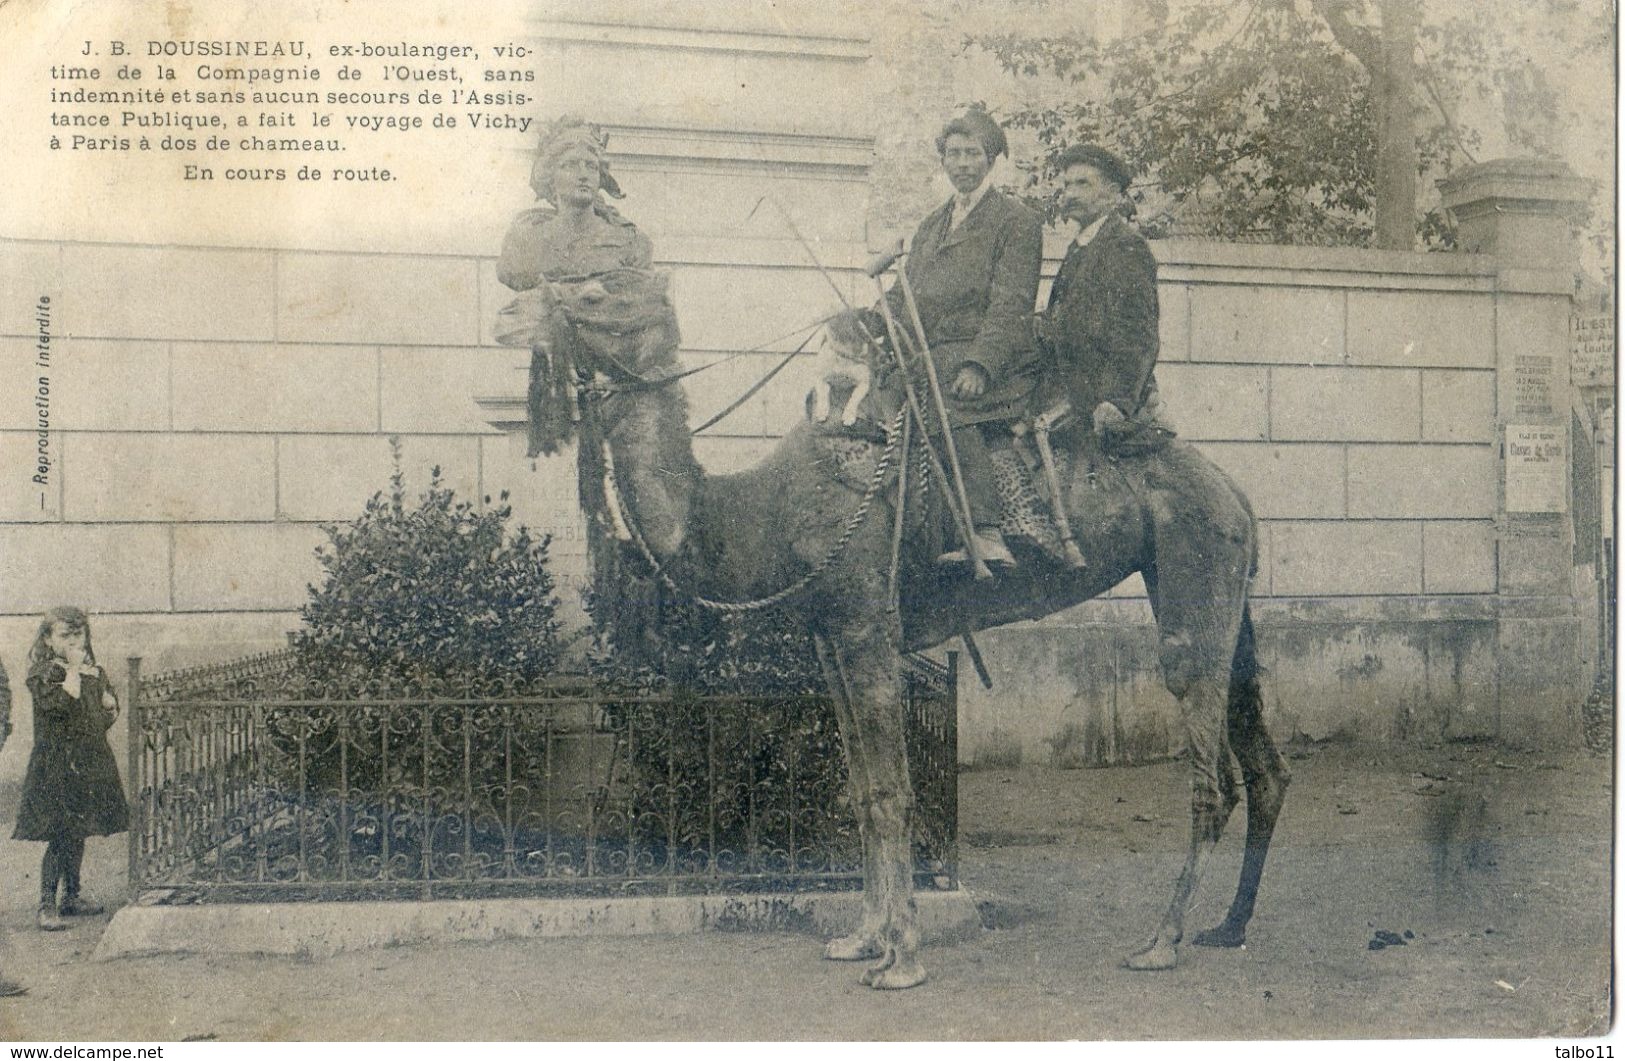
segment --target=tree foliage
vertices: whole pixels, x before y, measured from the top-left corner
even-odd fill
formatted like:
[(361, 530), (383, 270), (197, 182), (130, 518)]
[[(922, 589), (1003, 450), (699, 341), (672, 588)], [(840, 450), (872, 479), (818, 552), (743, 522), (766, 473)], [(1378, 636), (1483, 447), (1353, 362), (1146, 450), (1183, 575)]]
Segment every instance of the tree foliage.
[[(1151, 235), (1187, 234), (1229, 240), (1352, 245), (1371, 244), (1379, 196), (1379, 147), (1386, 127), (1383, 92), (1392, 84), (1407, 88), (1400, 115), (1412, 126), (1403, 154), (1423, 187), (1474, 157), (1482, 137), (1459, 117), (1468, 101), (1499, 100), (1514, 144), (1533, 153), (1551, 153), (1559, 107), (1551, 81), (1510, 31), (1496, 7), (1436, 3), (1419, 8), (1420, 0), (1233, 0), (1182, 5), (1147, 29), (1109, 40), (1076, 33), (1044, 37), (1011, 34), (974, 36), (968, 43), (993, 55), (1005, 70), (1029, 82), (1051, 82), (1060, 92), (1009, 112), (1011, 125), (1034, 132), (1040, 151), (1033, 167), (1039, 180), (1054, 178), (1056, 158), (1072, 142), (1093, 141), (1113, 146), (1142, 173), (1131, 190), (1141, 228)], [(1424, 201), (1407, 206), (1426, 245), (1448, 244), (1449, 228), (1440, 211)], [(1422, 15), (1414, 28), (1413, 70), (1397, 76), (1389, 32), (1411, 32), (1399, 13)], [(1608, 47), (1607, 32), (1578, 42), (1578, 47)], [(1040, 205), (1047, 199), (1041, 183), (1026, 192)], [(1573, 8), (1577, 0), (1546, 0), (1549, 8)]]

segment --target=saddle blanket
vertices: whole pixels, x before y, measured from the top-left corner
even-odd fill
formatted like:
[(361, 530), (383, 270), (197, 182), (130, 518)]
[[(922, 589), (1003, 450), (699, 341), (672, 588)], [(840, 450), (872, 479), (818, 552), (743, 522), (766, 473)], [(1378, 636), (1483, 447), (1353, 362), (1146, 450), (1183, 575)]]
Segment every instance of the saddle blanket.
[[(1042, 466), (1030, 467), (1015, 448), (997, 448), (990, 452), (1001, 510), (1000, 530), (1011, 543), (1036, 548), (1060, 563), (1066, 562), (1061, 537), (1054, 521)], [(881, 445), (861, 438), (831, 434), (818, 437), (821, 460), (836, 479), (855, 491), (863, 491), (869, 484)], [(922, 446), (915, 445), (910, 471), (908, 505), (913, 512), (946, 515), (931, 466), (931, 459)], [(1054, 454), (1059, 482), (1069, 482), (1075, 455), (1067, 449), (1058, 447)]]
[[(1065, 558), (1061, 536), (1054, 520), (1049, 491), (1042, 466), (1030, 469), (1015, 448), (995, 449), (990, 452), (1001, 509), (1000, 530), (1008, 540), (1027, 541), (1063, 563)], [(1053, 453), (1059, 482), (1064, 484), (1070, 481), (1073, 459), (1071, 451), (1060, 450)]]

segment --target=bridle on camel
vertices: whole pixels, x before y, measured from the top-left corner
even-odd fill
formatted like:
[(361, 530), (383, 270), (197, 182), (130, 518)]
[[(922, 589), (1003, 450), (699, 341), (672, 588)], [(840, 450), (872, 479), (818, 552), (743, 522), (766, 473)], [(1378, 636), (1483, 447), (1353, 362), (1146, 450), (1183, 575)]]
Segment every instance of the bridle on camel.
[[(596, 401), (588, 405), (587, 413), (595, 419), (604, 467), (603, 482), (610, 523), (617, 537), (632, 543), (643, 560), (666, 589), (704, 609), (732, 614), (760, 611), (776, 607), (805, 591), (838, 560), (866, 519), (888, 475), (905, 436), (904, 422), (909, 410), (903, 406), (886, 430), (887, 440), (860, 501), (825, 555), (792, 583), (767, 596), (746, 601), (724, 601), (712, 599), (679, 585), (650, 547), (620, 492), (614, 461)], [(697, 368), (656, 376), (647, 376), (599, 350), (593, 356), (603, 358), (614, 371), (616, 379), (582, 384), (581, 393), (591, 400), (623, 394), (648, 393), (674, 384), (684, 378), (742, 355), (738, 354)], [(811, 339), (810, 333), (800, 346), (728, 408), (691, 433), (697, 433), (735, 409), (774, 377)], [(590, 327), (619, 337), (635, 333), (639, 328), (610, 329), (594, 322)]]
[[(758, 351), (754, 349), (737, 352), (707, 364), (658, 377), (647, 377), (627, 368), (611, 355), (603, 354), (621, 376), (615, 382), (582, 382), (579, 388), (593, 397), (610, 397), (618, 394), (644, 392), (658, 389)], [(826, 321), (820, 320), (773, 340), (768, 344), (793, 337), (803, 331), (808, 333), (796, 347), (788, 352), (778, 363), (724, 408), (690, 431), (690, 435), (697, 435), (720, 422), (747, 402), (803, 352), (817, 330)]]
[(733, 614), (753, 612), (773, 608), (793, 598), (804, 591), (839, 559), (866, 518), (885, 481), (904, 435), (903, 423), (907, 407), (900, 409), (887, 431), (888, 439), (858, 506), (846, 522), (840, 535), (821, 559), (793, 582), (768, 596), (746, 601), (722, 601), (709, 598), (679, 585), (650, 548), (620, 494), (612, 456), (607, 439), (601, 441), (605, 471), (604, 486), (612, 523), (618, 531), (623, 529), (653, 573), (668, 590), (704, 609)]
[[(613, 382), (580, 382), (579, 388), (595, 396), (605, 397), (623, 393), (637, 393), (658, 389), (753, 353), (761, 352), (764, 348), (805, 333), (800, 342), (766, 373), (725, 407), (689, 433), (696, 436), (726, 418), (754, 396), (805, 350), (819, 328), (827, 323), (827, 318), (821, 318), (782, 335), (700, 366), (655, 377), (648, 377), (620, 362), (614, 355), (604, 352), (595, 355), (603, 358), (614, 371)], [(592, 327), (609, 335), (623, 337), (644, 329), (647, 325), (617, 327), (594, 321)]]

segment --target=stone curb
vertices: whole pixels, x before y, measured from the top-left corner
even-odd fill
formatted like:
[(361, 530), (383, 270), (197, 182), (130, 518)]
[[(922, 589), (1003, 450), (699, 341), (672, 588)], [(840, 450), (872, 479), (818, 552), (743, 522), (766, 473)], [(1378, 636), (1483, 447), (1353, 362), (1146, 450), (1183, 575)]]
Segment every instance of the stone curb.
[[(860, 894), (846, 893), (556, 899), (529, 898), (411, 902), (281, 903), (124, 907), (114, 915), (91, 956), (96, 961), (161, 954), (191, 953), (286, 956), (318, 958), (370, 948), (540, 938), (690, 934), (703, 931), (785, 931), (832, 937), (856, 925), (860, 909)], [(941, 943), (966, 938), (982, 930), (977, 905), (969, 893), (962, 891), (918, 893), (917, 898), (922, 940)]]

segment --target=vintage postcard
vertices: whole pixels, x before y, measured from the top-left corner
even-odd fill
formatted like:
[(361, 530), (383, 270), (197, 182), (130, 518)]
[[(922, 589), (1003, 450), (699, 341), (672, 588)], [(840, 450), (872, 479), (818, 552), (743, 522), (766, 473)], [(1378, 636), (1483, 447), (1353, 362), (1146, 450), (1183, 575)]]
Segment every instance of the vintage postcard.
[(18, 1044), (634, 1040), (1403, 1041), (1466, 1039), (1609, 1057), (1613, 1004), (1616, 11), (1602, 0), (940, 0), (276, 1), (0, 1), (0, 658), (0, 1037)]

